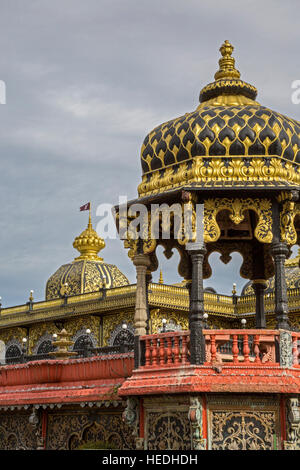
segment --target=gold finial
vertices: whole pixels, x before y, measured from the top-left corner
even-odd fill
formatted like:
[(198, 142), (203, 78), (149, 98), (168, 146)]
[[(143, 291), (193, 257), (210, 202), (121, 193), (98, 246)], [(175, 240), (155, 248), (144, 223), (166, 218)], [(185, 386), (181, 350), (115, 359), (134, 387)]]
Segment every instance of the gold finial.
[(62, 329), (60, 333), (56, 333), (58, 334), (53, 337), (52, 346), (59, 348), (49, 353), (50, 356), (53, 356), (59, 359), (66, 359), (72, 356), (78, 355), (77, 354), (77, 352), (68, 350), (68, 347), (73, 345), (74, 343), (69, 337), (73, 335), (65, 330), (66, 329)]
[(227, 78), (231, 78), (240, 79), (240, 72), (235, 69), (235, 59), (231, 56), (234, 48), (228, 40), (226, 40), (219, 49), (222, 55), (221, 59), (219, 60), (219, 64), (220, 68), (214, 76), (215, 80)]
[(73, 243), (73, 247), (77, 249), (81, 254), (79, 257), (75, 258), (75, 260), (79, 260), (86, 259), (90, 260), (103, 261), (103, 258), (98, 257), (98, 252), (105, 247), (105, 243), (103, 239), (98, 236), (97, 232), (93, 229), (91, 219), (91, 209), (89, 209), (89, 219), (87, 229), (83, 231), (80, 235), (76, 237)]
[(163, 284), (164, 283), (163, 278), (162, 270), (160, 270), (159, 284)]

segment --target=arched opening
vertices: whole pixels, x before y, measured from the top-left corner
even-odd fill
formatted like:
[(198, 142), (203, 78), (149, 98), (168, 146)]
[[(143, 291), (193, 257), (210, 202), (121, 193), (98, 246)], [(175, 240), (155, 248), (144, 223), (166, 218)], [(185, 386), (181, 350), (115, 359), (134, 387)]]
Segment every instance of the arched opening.
[(83, 334), (77, 338), (73, 346), (73, 351), (77, 351), (78, 352), (82, 351), (86, 348), (93, 348), (93, 343), (89, 335), (87, 334)]
[(15, 362), (19, 362), (20, 359), (22, 355), (21, 347), (16, 344), (9, 345), (6, 351), (5, 358), (7, 364), (13, 363)]
[(51, 340), (49, 339), (50, 340), (45, 340), (39, 345), (37, 349), (36, 354), (42, 356), (47, 356), (49, 352), (51, 352), (55, 350), (55, 348), (53, 345)]
[(209, 279), (204, 279), (204, 288), (207, 289), (209, 288), (214, 290), (218, 293), (226, 295), (231, 295), (233, 288), (233, 284), (236, 284), (236, 288), (237, 292), (240, 292), (246, 281), (240, 275), (240, 269), (243, 262), (243, 258), (241, 254), (237, 252), (230, 253), (231, 259), (228, 264), (225, 264), (221, 261), (219, 252), (214, 252), (209, 255), (208, 259), (212, 270), (212, 274)]

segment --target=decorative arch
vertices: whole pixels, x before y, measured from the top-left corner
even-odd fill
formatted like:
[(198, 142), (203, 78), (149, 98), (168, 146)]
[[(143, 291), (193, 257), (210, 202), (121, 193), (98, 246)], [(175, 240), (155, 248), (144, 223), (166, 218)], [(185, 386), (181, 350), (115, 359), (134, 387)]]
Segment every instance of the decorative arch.
[(33, 355), (40, 354), (46, 354), (54, 350), (55, 349), (52, 345), (53, 337), (47, 332), (42, 336), (38, 339), (33, 350)]
[[(227, 241), (226, 243), (219, 242), (206, 244), (207, 251), (204, 259), (203, 270), (203, 278), (208, 279), (212, 274), (212, 270), (209, 261), (209, 256), (214, 252), (220, 253), (220, 259), (224, 264), (228, 264), (232, 258), (231, 254), (235, 252), (239, 253), (242, 256), (243, 260), (240, 270), (241, 277), (245, 279), (253, 279), (254, 275), (253, 270), (253, 256), (251, 243), (246, 241), (241, 241), (231, 242)], [(267, 244), (264, 247), (264, 255), (265, 277), (268, 279), (274, 276), (274, 263)]]
[(22, 356), (22, 352), (21, 345), (16, 341), (11, 341), (11, 344), (7, 345), (6, 344), (6, 348), (5, 359), (7, 363), (9, 363), (11, 359), (12, 360), (20, 358)]
[(124, 331), (122, 327), (123, 322), (122, 324), (118, 324), (112, 332), (109, 338), (108, 342), (109, 346), (113, 346), (116, 345), (121, 344), (122, 337), (126, 340), (125, 342), (129, 344), (133, 343), (134, 339), (134, 328), (132, 324), (131, 323), (127, 323), (127, 329)]
[(72, 342), (73, 340), (74, 344), (72, 348), (74, 351), (79, 349), (83, 349), (83, 348), (84, 343), (88, 338), (90, 347), (94, 348), (97, 347), (97, 340), (92, 332), (88, 335), (86, 332), (87, 327), (83, 327), (75, 333), (75, 334), (72, 338)]
[(272, 228), (272, 205), (271, 200), (267, 199), (253, 198), (247, 198), (243, 199), (239, 198), (216, 198), (212, 199), (208, 199), (204, 201), (204, 241), (208, 243), (215, 242), (220, 238), (221, 231), (216, 218), (219, 212), (223, 210), (228, 210), (230, 213), (230, 219), (237, 225), (244, 220), (244, 212), (247, 210), (252, 210), (258, 215), (258, 221), (254, 233), (255, 238), (262, 243), (271, 243), (273, 239)]

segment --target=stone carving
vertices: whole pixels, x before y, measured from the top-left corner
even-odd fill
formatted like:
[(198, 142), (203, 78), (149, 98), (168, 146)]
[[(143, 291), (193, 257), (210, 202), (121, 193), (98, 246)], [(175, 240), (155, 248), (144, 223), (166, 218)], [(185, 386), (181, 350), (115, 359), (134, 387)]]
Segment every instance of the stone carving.
[(132, 435), (135, 437), (138, 437), (139, 425), (139, 401), (137, 398), (133, 397), (128, 397), (127, 400), (127, 405), (123, 413), (123, 419), (127, 425), (133, 429)]
[(287, 419), (288, 423), (287, 432), (287, 439), (284, 443), (284, 449), (289, 450), (300, 450), (300, 410), (299, 397), (292, 397), (287, 400)]
[(41, 421), (36, 409), (34, 407), (31, 414), (29, 417), (29, 423), (31, 426), (36, 437), (36, 450), (44, 450), (44, 438), (43, 440)]
[(290, 332), (286, 331), (280, 331), (280, 339), (279, 343), (280, 357), (280, 366), (288, 368), (288, 367), (292, 367), (293, 363), (292, 344), (292, 337)]
[(170, 411), (163, 412), (149, 412), (147, 418), (147, 450), (191, 450), (191, 434), (190, 425), (188, 420), (186, 411)]
[(188, 414), (188, 418), (190, 422), (192, 430), (192, 450), (206, 450), (206, 439), (203, 439), (202, 430), (203, 429), (202, 422), (202, 408), (200, 400), (196, 397), (190, 397), (190, 406)]

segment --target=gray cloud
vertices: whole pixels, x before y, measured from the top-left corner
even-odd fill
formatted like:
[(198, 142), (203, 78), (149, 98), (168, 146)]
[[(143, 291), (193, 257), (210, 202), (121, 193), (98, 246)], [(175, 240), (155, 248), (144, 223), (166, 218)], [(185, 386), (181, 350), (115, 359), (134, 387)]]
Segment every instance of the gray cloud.
[[(77, 255), (72, 246), (73, 239), (84, 229), (87, 222), (86, 213), (79, 213), (79, 206), (91, 199), (94, 211), (100, 202), (117, 203), (119, 193), (134, 199), (141, 176), (139, 153), (144, 136), (157, 124), (196, 108), (200, 89), (213, 79), (219, 57), (219, 46), (227, 38), (235, 45), (236, 65), (245, 80), (258, 86), (260, 102), (300, 120), (300, 107), (291, 104), (291, 82), (300, 78), (298, 58), (298, 1), (221, 1), (133, 0), (63, 0), (5, 0), (1, 6), (0, 31), (1, 50), (0, 63), (0, 78), (7, 84), (7, 105), (0, 105), (1, 218), (1, 250), (0, 294), (4, 305), (20, 304), (27, 300), (30, 289), (34, 289), (36, 298), (43, 299), (46, 280), (60, 265), (73, 259)], [(221, 292), (230, 293), (234, 280), (241, 287), (244, 281), (239, 278), (240, 256), (235, 254), (231, 263), (226, 267), (214, 258), (214, 276), (205, 284), (213, 285)], [(135, 273), (120, 240), (110, 240), (103, 252), (104, 260), (118, 265), (133, 283)], [(176, 255), (168, 262), (159, 254), (166, 282), (178, 282)]]

